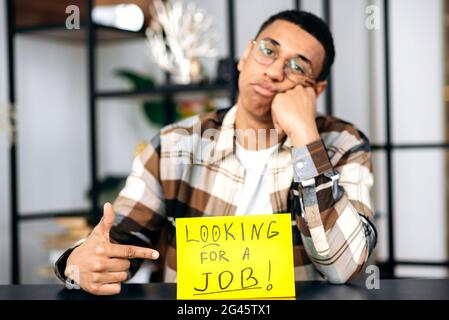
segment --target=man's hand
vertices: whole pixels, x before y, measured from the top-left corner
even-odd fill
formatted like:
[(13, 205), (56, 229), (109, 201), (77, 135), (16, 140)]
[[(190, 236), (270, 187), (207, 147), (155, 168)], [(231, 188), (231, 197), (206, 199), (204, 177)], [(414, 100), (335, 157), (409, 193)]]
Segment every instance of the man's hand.
[(81, 288), (90, 293), (98, 295), (109, 295), (118, 294), (121, 289), (121, 282), (126, 281), (128, 277), (128, 272), (131, 258), (156, 259), (160, 256), (156, 250), (135, 246), (115, 244), (111, 243), (109, 234), (115, 218), (115, 214), (110, 203), (104, 204), (104, 210), (102, 219), (89, 236), (79, 247), (75, 248), (68, 258), (65, 273), (66, 276), (71, 276), (71, 271), (76, 269), (80, 279), (72, 279), (77, 281)]
[(274, 125), (278, 132), (286, 134), (291, 139), (294, 146), (297, 147), (301, 147), (319, 139), (321, 139), (315, 122), (316, 110), (316, 93), (312, 87), (304, 87), (299, 85), (285, 92), (277, 94), (274, 98), (272, 102), (271, 112)]

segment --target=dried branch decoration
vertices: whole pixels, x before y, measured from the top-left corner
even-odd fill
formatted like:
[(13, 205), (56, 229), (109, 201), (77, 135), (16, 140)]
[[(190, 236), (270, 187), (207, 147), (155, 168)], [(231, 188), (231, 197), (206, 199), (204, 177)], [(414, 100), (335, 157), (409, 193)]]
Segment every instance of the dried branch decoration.
[(205, 11), (197, 8), (195, 4), (191, 3), (185, 5), (181, 2), (172, 3), (169, 1), (154, 0), (150, 6), (150, 13), (152, 17), (152, 21), (146, 31), (149, 46), (155, 61), (160, 67), (174, 75), (176, 81), (180, 83), (196, 83), (202, 80), (198, 58), (203, 57), (212, 57), (216, 56), (216, 50), (214, 47), (217, 38), (217, 33), (213, 32), (213, 22), (211, 18), (207, 16)]

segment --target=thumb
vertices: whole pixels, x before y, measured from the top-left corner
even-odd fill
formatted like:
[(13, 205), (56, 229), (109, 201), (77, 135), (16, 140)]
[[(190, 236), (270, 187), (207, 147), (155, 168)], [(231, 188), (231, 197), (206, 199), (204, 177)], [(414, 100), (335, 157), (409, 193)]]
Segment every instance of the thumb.
[(96, 228), (102, 235), (108, 239), (109, 239), (109, 233), (114, 223), (115, 218), (115, 214), (112, 205), (108, 202), (107, 201), (104, 205), (103, 210), (103, 216)]

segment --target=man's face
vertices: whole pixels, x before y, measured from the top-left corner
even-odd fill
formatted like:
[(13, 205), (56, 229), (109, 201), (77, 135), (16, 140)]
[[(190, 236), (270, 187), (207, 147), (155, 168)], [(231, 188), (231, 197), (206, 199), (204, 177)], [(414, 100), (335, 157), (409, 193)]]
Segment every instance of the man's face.
[[(271, 103), (276, 93), (284, 92), (300, 84), (295, 83), (290, 78), (285, 75), (285, 64), (289, 59), (300, 56), (303, 61), (311, 67), (311, 77), (314, 81), (321, 71), (325, 55), (325, 51), (321, 43), (310, 34), (293, 23), (282, 20), (276, 20), (260, 33), (255, 41), (264, 40), (269, 41), (270, 44), (274, 44), (277, 50), (277, 57), (272, 64), (262, 64), (254, 58), (254, 50), (258, 50), (258, 44), (249, 43), (239, 62), (238, 67), (240, 72), (239, 83), (239, 104), (254, 116), (263, 121), (271, 121)], [(326, 82), (318, 82), (315, 86), (315, 91), (318, 95), (325, 89)]]

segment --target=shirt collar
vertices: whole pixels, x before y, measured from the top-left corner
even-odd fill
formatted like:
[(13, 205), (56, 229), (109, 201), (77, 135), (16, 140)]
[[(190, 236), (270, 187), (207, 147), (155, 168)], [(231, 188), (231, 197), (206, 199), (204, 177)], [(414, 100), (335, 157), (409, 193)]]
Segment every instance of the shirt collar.
[[(218, 161), (223, 160), (230, 155), (235, 153), (235, 125), (236, 117), (237, 105), (235, 105), (228, 110), (223, 120), (221, 127), (213, 153), (213, 155), (211, 155), (210, 162), (214, 163)], [(288, 136), (281, 145), (280, 148), (286, 150), (291, 150), (293, 146), (291, 140)]]

